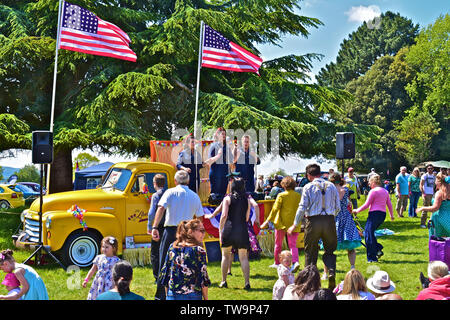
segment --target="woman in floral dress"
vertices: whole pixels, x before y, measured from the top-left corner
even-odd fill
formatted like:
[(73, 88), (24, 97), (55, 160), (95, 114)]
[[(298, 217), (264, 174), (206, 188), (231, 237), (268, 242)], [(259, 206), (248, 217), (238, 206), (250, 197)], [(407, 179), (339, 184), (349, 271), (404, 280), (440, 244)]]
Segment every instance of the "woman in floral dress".
[(204, 227), (200, 220), (195, 219), (188, 221), (184, 221), (179, 224), (177, 230), (177, 238), (175, 242), (170, 245), (165, 262), (159, 275), (159, 283), (167, 288), (167, 300), (203, 300), (208, 300), (208, 287), (211, 283), (207, 272), (206, 257), (206, 252), (202, 245), (203, 240), (205, 233)]

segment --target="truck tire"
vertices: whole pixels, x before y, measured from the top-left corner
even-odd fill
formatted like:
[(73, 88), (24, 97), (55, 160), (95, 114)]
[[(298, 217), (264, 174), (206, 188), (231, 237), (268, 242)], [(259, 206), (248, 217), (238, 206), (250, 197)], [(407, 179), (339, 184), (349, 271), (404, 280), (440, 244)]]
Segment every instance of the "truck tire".
[(100, 245), (101, 237), (96, 233), (88, 230), (86, 231), (78, 230), (70, 234), (60, 252), (61, 259), (63, 264), (67, 266), (71, 265), (75, 265), (81, 267), (87, 267), (91, 266), (94, 259), (100, 252)]
[(9, 209), (10, 207), (10, 206), (9, 202), (5, 200), (1, 200), (0, 203), (0, 209), (5, 210), (5, 209)]

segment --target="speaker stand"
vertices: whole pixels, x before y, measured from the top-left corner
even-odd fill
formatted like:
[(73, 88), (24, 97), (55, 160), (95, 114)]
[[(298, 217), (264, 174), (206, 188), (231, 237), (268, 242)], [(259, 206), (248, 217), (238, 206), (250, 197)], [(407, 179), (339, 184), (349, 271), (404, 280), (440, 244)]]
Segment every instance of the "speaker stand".
[(43, 245), (42, 236), (42, 216), (43, 194), (43, 164), (41, 164), (40, 175), (40, 198), (39, 221), (39, 238), (38, 245), (34, 252), (22, 263), (26, 264), (33, 257), (35, 257), (35, 266), (40, 265), (41, 263), (41, 250), (43, 250), (56, 262), (66, 271), (66, 267)]

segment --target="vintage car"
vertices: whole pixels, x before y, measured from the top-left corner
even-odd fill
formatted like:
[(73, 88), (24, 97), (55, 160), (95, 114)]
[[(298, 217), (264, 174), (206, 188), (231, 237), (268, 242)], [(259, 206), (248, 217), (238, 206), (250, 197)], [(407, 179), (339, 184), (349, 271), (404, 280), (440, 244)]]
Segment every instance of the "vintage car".
[(22, 192), (19, 192), (14, 190), (7, 185), (0, 185), (0, 209), (17, 208), (25, 205), (25, 200)]

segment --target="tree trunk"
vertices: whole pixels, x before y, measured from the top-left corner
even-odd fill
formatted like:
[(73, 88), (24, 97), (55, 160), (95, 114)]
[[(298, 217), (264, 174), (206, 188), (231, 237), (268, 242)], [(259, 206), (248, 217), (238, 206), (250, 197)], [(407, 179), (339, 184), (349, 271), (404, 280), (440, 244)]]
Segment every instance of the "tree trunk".
[(73, 191), (72, 172), (72, 150), (68, 149), (60, 149), (57, 151), (55, 150), (53, 162), (50, 168), (50, 182), (48, 187), (49, 193), (53, 193), (69, 191)]

